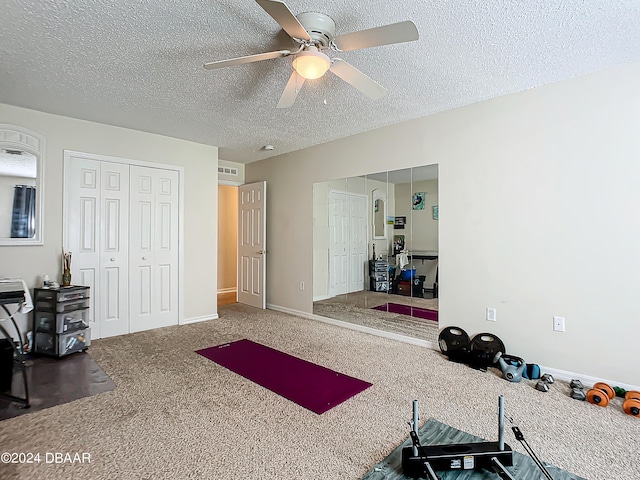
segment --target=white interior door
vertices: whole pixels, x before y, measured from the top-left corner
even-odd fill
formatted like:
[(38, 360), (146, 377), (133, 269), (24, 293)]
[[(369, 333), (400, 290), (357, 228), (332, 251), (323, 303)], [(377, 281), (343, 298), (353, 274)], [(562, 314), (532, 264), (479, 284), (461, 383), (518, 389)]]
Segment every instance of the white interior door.
[(365, 274), (367, 266), (368, 248), (367, 235), (368, 231), (367, 216), (367, 199), (365, 196), (350, 194), (348, 197), (349, 208), (348, 227), (349, 234), (348, 239), (349, 263), (348, 280), (348, 292), (350, 293), (365, 290), (365, 279), (369, 280)]
[(347, 293), (348, 289), (347, 280), (349, 244), (348, 243), (348, 218), (347, 197), (345, 193), (332, 191), (329, 194), (329, 295), (332, 297)]
[(178, 241), (179, 235), (178, 220), (178, 172), (174, 171), (131, 165), (130, 170), (131, 193), (130, 200), (130, 255), (129, 259), (130, 279), (130, 331), (132, 332), (178, 324)]
[(238, 186), (238, 284), (237, 296), (238, 302), (260, 308), (266, 308), (266, 209), (266, 181)]
[(77, 155), (65, 155), (64, 222), (64, 249), (72, 253), (72, 284), (90, 286), (90, 299), (89, 322), (93, 339), (129, 333), (128, 298), (128, 219), (129, 165), (103, 162)]

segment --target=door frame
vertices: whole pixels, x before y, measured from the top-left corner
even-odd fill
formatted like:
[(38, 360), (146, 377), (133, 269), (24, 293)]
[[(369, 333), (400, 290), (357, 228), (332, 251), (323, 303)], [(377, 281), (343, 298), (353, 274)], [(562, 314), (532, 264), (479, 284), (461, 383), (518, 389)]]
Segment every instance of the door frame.
[[(237, 187), (244, 185), (244, 182), (240, 181), (227, 180), (218, 178), (218, 185)], [(236, 297), (236, 303), (240, 303), (238, 299), (239, 280), (238, 263), (239, 255), (238, 251), (234, 260), (236, 267), (236, 285), (235, 289)], [(236, 247), (237, 245), (240, 234), (239, 230), (241, 225), (238, 225), (235, 234)], [(220, 205), (218, 202), (218, 230), (220, 225)], [(218, 260), (217, 267), (218, 271), (215, 274), (219, 275), (220, 268), (220, 263)], [(227, 293), (219, 290), (218, 288), (217, 295)], [(236, 193), (236, 206), (239, 206), (239, 201)]]
[[(179, 230), (178, 237), (178, 325), (182, 325), (186, 324), (184, 314), (184, 167), (175, 165), (151, 162), (112, 156), (95, 154), (65, 149), (63, 152), (63, 190), (66, 179), (66, 170), (69, 157), (78, 156), (91, 160), (153, 168), (176, 171), (178, 174), (178, 199), (179, 203), (178, 210), (179, 214), (178, 225)], [(67, 208), (63, 200), (63, 225), (66, 225), (67, 215), (68, 215)], [(63, 247), (67, 242), (67, 236), (66, 229), (63, 227)]]

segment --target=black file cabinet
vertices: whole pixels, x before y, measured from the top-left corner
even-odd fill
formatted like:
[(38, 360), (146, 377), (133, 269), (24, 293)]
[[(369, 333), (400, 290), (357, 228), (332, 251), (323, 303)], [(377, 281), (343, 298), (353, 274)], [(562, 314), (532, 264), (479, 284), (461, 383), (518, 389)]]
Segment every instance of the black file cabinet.
[(89, 287), (81, 286), (70, 286), (57, 288), (35, 288), (34, 293), (33, 338), (34, 352), (40, 354), (51, 356), (60, 357), (76, 352), (86, 350), (91, 343), (89, 323)]

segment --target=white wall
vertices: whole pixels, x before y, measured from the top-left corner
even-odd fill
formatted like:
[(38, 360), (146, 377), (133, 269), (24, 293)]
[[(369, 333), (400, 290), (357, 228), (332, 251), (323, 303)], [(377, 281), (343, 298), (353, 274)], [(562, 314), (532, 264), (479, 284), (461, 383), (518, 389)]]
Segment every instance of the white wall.
[(63, 153), (64, 149), (142, 161), (183, 166), (185, 175), (184, 186), (184, 275), (185, 283), (184, 320), (217, 316), (216, 282), (217, 260), (217, 148), (162, 136), (44, 113), (0, 104), (0, 122), (24, 127), (44, 136), (46, 147), (44, 162), (45, 166), (44, 246), (0, 246), (0, 277), (21, 277), (32, 288), (40, 285), (41, 275), (46, 274), (59, 281), (63, 232), (62, 217)]
[[(458, 325), (471, 334), (489, 330), (503, 339), (509, 352), (550, 367), (640, 386), (636, 347), (640, 311), (636, 300), (640, 287), (640, 224), (637, 220), (640, 191), (640, 63), (633, 63), (354, 136), (248, 165), (245, 173), (248, 181), (267, 180), (269, 266), (267, 293), (268, 303), (310, 313), (312, 309), (312, 289), (298, 290), (299, 282), (312, 280), (312, 183), (389, 169), (388, 158), (394, 158), (393, 169), (439, 163), (440, 325)], [(552, 331), (552, 315), (566, 317), (566, 333)], [(485, 321), (485, 307), (497, 307), (497, 323)]]

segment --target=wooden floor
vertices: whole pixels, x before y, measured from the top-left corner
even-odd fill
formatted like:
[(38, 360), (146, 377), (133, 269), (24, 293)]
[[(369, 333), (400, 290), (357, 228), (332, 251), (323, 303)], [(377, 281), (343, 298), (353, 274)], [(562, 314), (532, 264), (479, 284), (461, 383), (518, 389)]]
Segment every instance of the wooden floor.
[(236, 296), (236, 292), (231, 292), (227, 293), (222, 293), (218, 294), (217, 299), (217, 305), (220, 306), (236, 303), (237, 303)]

